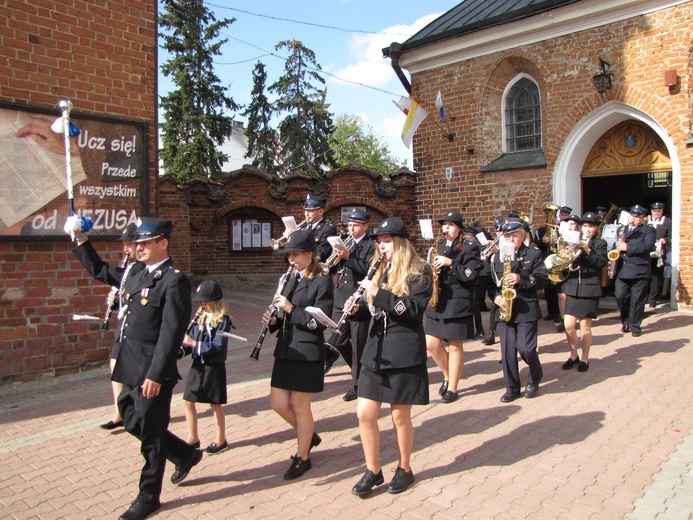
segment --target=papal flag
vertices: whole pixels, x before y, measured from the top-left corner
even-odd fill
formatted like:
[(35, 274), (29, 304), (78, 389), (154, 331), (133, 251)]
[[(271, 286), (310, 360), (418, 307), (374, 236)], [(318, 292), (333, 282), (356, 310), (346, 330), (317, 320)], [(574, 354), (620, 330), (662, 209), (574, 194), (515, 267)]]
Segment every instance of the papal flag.
[(404, 144), (407, 148), (410, 148), (413, 136), (421, 123), (427, 116), (426, 112), (415, 99), (410, 96), (408, 97), (402, 97), (399, 101), (395, 103), (407, 116), (403, 127), (401, 137)]
[(441, 121), (445, 122), (446, 121), (446, 117), (444, 104), (442, 96), (442, 92), (438, 91), (435, 103), (436, 108), (437, 107)]

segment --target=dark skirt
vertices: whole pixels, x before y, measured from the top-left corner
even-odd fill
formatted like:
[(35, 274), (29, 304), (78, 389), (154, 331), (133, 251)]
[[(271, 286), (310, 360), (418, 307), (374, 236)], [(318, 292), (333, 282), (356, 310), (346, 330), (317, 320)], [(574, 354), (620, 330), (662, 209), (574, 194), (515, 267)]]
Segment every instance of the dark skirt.
[(446, 340), (455, 339), (473, 339), (474, 333), (474, 327), (473, 316), (462, 317), (445, 319), (445, 318), (436, 319), (427, 316), (425, 324), (425, 334)]
[(366, 398), (374, 401), (393, 404), (418, 405), (424, 405), (429, 404), (429, 385), (427, 368), (424, 364), (400, 369), (379, 370), (375, 371), (365, 366), (361, 367), (358, 384), (358, 397)]
[(301, 392), (312, 393), (322, 392), (324, 388), (324, 361), (298, 361), (286, 360), (275, 358), (274, 364), (271, 377), (271, 385), (272, 387)]
[(189, 372), (186, 387), (183, 395), (183, 399), (190, 402), (216, 404), (227, 404), (227, 391), (226, 368), (224, 363), (202, 363), (194, 357), (192, 366)]
[(564, 314), (582, 318), (596, 318), (599, 304), (599, 297), (575, 297), (570, 295), (566, 295), (566, 298)]

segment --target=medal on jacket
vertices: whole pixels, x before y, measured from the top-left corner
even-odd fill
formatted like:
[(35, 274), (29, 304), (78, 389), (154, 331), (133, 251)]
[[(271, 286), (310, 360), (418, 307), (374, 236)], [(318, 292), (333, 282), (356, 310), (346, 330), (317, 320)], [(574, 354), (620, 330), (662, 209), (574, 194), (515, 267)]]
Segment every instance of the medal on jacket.
[(146, 305), (149, 303), (146, 297), (148, 296), (149, 288), (145, 288), (141, 290), (141, 302), (140, 300), (141, 305)]

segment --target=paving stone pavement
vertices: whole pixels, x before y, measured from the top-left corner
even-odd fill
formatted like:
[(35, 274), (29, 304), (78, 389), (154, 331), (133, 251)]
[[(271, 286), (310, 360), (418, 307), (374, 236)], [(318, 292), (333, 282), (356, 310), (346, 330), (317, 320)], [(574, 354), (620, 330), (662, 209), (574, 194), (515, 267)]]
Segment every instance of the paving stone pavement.
[[(498, 400), (504, 391), (498, 345), (486, 346), (477, 341), (465, 342), (466, 361), (459, 401), (443, 405), (436, 394), (443, 377), (431, 361), (429, 365), (431, 405), (412, 409), (416, 436), (412, 465), (417, 481), (401, 495), (389, 495), (382, 485), (364, 499), (349, 492), (364, 470), (354, 403), (341, 400), (349, 379), (348, 367), (340, 361), (326, 378), (325, 392), (315, 395), (313, 410), (322, 445), (312, 451), (313, 468), (299, 480), (286, 482), (282, 477), (295, 450), (295, 436), (268, 406), (273, 340), (269, 335), (258, 362), (247, 358), (259, 330), (259, 319), (274, 290), (238, 291), (229, 298), (238, 334), (249, 338), (248, 344), (233, 343), (228, 361), (229, 403), (226, 407), (229, 451), (205, 458), (178, 487), (169, 482), (174, 467), (167, 465), (161, 508), (152, 518), (189, 519), (275, 519), (310, 518), (475, 519), (688, 519), (693, 517), (693, 415), (690, 411), (693, 382), (691, 376), (693, 316), (660, 307), (647, 313), (641, 338), (621, 334), (617, 313), (610, 307), (594, 323), (594, 344), (588, 373), (560, 370), (568, 352), (565, 338), (549, 323), (540, 321), (539, 351), (545, 374), (538, 398), (503, 404)], [(117, 518), (135, 497), (142, 460), (135, 440), (121, 429), (110, 433), (98, 428), (112, 413), (106, 367), (79, 374), (0, 387), (0, 517), (16, 519)], [(388, 410), (384, 405), (380, 420), (383, 469), (388, 482), (397, 463), (397, 450)], [(181, 397), (184, 384), (180, 382), (173, 400), (171, 429), (180, 436), (187, 434)], [(202, 446), (214, 440), (214, 423), (210, 411), (198, 405)], [(188, 357), (179, 363), (184, 377), (190, 362)]]

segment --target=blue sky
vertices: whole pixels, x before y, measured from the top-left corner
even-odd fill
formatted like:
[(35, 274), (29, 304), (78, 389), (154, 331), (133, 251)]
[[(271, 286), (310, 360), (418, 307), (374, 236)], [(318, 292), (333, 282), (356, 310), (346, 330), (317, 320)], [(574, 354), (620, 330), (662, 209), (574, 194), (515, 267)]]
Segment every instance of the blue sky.
[[(392, 155), (406, 161), (411, 168), (411, 151), (404, 146), (400, 138), (405, 115), (391, 102), (406, 94), (390, 65), (390, 60), (383, 59), (381, 49), (394, 41), (402, 42), (444, 12), (457, 5), (458, 1), (368, 0), (296, 0), (292, 2), (274, 0), (252, 1), (205, 0), (207, 7), (214, 11), (217, 19), (236, 18), (235, 22), (222, 32), (229, 41), (223, 46), (223, 55), (217, 58), (215, 70), (222, 83), (230, 88), (230, 94), (238, 104), (249, 103), (252, 86), (252, 71), (258, 59), (265, 64), (268, 76), (267, 85), (273, 83), (283, 72), (285, 61), (277, 56), (286, 56), (286, 51), (275, 51), (274, 47), (280, 41), (294, 39), (299, 40), (315, 53), (317, 61), (325, 72), (349, 81), (342, 81), (326, 74), (327, 100), (334, 115), (345, 113), (359, 116), (389, 147)], [(159, 92), (163, 96), (172, 86), (169, 80), (160, 75)], [(331, 27), (327, 28), (279, 20), (279, 18), (294, 20)], [(166, 61), (166, 54), (160, 50), (160, 62)]]

